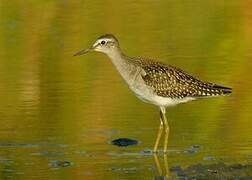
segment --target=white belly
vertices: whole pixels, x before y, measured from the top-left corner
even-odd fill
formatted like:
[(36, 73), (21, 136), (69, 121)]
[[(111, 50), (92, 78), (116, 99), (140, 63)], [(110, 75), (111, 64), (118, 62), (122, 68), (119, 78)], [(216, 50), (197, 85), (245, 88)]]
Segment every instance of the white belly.
[(159, 106), (166, 107), (173, 106), (178, 104), (187, 102), (193, 100), (195, 99), (191, 97), (189, 97), (183, 98), (183, 99), (164, 97), (156, 95), (151, 94), (151, 95), (146, 94), (141, 92), (134, 91), (135, 95), (140, 99), (145, 102)]

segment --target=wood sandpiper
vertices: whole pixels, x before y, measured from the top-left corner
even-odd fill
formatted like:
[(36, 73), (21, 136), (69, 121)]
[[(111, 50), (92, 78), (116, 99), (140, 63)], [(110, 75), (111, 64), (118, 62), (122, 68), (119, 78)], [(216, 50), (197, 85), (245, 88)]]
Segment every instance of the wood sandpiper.
[(100, 36), (90, 48), (77, 52), (74, 56), (81, 55), (91, 51), (96, 51), (104, 53), (109, 57), (119, 73), (132, 91), (133, 91), (138, 98), (145, 102), (153, 104), (159, 107), (160, 111), (160, 126), (154, 146), (153, 152), (156, 153), (158, 149), (159, 142), (164, 130), (164, 145), (163, 150), (166, 154), (168, 145), (169, 127), (166, 115), (166, 108), (178, 104), (201, 98), (221, 96), (226, 95), (232, 92), (232, 88), (225, 87), (197, 79), (178, 68), (145, 58), (137, 57), (129, 57), (122, 52), (120, 48), (119, 43), (116, 37), (110, 34), (106, 34), (101, 36)]

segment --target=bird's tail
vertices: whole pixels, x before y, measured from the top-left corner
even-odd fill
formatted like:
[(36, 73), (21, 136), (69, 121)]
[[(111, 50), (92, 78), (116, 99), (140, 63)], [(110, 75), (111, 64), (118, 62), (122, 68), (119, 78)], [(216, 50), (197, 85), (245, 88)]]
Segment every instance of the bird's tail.
[(218, 85), (213, 84), (215, 85), (212, 86), (212, 90), (213, 89), (217, 91), (219, 95), (226, 95), (232, 93), (232, 88), (222, 86)]
[(197, 91), (199, 97), (209, 97), (224, 96), (229, 94), (232, 93), (232, 89), (230, 88), (218, 85), (212, 83), (208, 83), (202, 82), (201, 84), (196, 87)]

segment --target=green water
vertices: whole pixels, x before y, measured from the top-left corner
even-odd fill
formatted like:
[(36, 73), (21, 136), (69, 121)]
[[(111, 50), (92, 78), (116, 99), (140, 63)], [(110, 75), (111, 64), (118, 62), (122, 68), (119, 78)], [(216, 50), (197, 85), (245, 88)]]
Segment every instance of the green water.
[[(142, 151), (152, 149), (159, 124), (158, 108), (139, 101), (129, 90), (117, 73), (107, 57), (98, 53), (93, 53), (80, 57), (71, 56), (79, 50), (90, 46), (97, 37), (105, 33), (111, 33), (117, 36), (125, 53), (131, 56), (151, 57), (183, 69), (196, 77), (233, 88), (233, 94), (227, 97), (199, 100), (169, 108), (167, 113), (171, 130), (167, 161), (160, 155), (160, 163), (164, 171), (166, 165), (170, 168), (177, 166), (185, 168), (198, 163), (207, 164), (222, 162), (229, 164), (237, 163), (248, 164), (252, 162), (252, 78), (251, 74), (252, 64), (252, 3), (248, 0), (238, 0), (223, 1), (215, 0), (195, 1), (173, 0), (151, 1), (123, 1), (105, 0), (101, 1), (69, 0), (56, 1), (28, 0), (23, 2), (16, 0), (0, 0), (0, 179), (152, 179), (164, 174), (159, 172), (153, 156)], [(110, 145), (110, 141), (122, 137), (137, 139), (141, 143), (136, 146), (121, 148)], [(67, 161), (68, 165), (54, 165), (58, 162)], [(195, 152), (190, 151), (196, 144), (200, 148)]]

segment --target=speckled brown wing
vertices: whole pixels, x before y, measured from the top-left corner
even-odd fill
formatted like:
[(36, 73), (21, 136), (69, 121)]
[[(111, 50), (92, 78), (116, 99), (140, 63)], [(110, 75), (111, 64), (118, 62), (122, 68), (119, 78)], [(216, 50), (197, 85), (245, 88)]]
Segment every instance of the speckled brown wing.
[(224, 87), (211, 83), (204, 82), (195, 78), (181, 70), (177, 68), (172, 66), (168, 66), (161, 63), (150, 61), (142, 61), (140, 64), (142, 68), (145, 72), (142, 77), (146, 84), (154, 89), (154, 91), (158, 96), (174, 98), (197, 97), (214, 96), (218, 96), (228, 94), (232, 92), (231, 88)]

